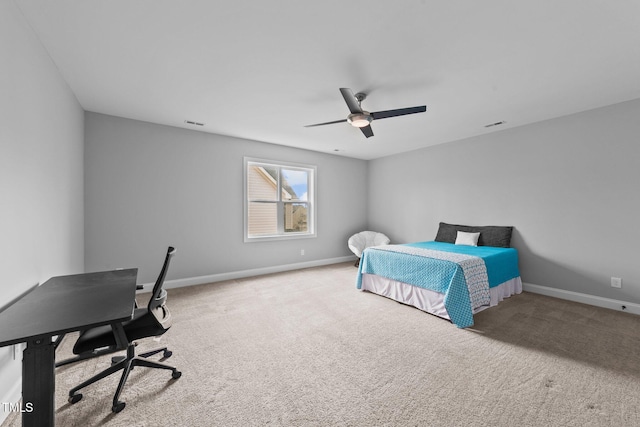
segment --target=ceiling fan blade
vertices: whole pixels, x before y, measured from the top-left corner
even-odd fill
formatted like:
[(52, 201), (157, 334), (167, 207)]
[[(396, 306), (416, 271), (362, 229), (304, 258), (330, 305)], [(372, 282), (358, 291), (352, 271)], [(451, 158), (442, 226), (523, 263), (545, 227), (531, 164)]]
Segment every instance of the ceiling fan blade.
[(348, 88), (340, 88), (340, 91), (345, 101), (346, 102), (351, 113), (362, 113), (362, 109), (360, 105), (352, 91)]
[(400, 109), (372, 112), (371, 115), (374, 120), (405, 115), (417, 113), (421, 113), (426, 111), (426, 106), (419, 106), (417, 107), (413, 107)]
[(371, 126), (361, 127), (360, 129), (367, 139), (368, 138), (374, 136)]
[(341, 120), (338, 120), (334, 121), (321, 123), (308, 125), (304, 126), (305, 127), (311, 127), (327, 125), (332, 124), (347, 122), (346, 118)]

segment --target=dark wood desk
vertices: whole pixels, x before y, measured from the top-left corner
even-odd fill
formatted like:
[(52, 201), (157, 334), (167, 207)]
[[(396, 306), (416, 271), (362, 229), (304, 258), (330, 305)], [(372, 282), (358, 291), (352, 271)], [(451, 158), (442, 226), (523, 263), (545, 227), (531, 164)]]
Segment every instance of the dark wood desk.
[(121, 323), (132, 318), (135, 300), (137, 269), (129, 269), (53, 277), (24, 296), (0, 313), (0, 347), (25, 342), (27, 346), (23, 353), (22, 370), (22, 423), (24, 427), (37, 427), (54, 426), (55, 422), (55, 348), (53, 337), (62, 334), (100, 325), (111, 324), (114, 329), (121, 328)]

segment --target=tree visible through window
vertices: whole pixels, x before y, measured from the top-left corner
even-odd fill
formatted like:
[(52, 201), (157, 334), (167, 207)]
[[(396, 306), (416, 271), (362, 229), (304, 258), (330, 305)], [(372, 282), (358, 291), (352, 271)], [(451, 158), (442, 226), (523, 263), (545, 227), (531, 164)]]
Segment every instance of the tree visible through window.
[(245, 241), (273, 238), (294, 237), (306, 237), (315, 235), (313, 220), (314, 206), (313, 192), (315, 175), (315, 167), (305, 165), (279, 164), (272, 162), (249, 159), (245, 159), (245, 190), (246, 194), (245, 211)]

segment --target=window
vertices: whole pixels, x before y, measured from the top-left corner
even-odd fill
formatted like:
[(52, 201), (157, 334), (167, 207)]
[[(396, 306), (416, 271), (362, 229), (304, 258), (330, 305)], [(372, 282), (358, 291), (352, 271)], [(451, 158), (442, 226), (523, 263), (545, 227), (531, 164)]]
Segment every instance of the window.
[(312, 166), (245, 158), (245, 177), (244, 242), (306, 237), (315, 237), (315, 226), (314, 222), (315, 210), (314, 187), (316, 168)]

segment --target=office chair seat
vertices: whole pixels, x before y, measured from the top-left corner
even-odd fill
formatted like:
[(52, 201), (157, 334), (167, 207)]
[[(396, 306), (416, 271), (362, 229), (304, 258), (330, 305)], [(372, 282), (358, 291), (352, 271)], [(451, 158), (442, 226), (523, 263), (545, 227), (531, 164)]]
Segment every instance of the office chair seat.
[(73, 348), (73, 353), (82, 358), (87, 354), (87, 358), (100, 352), (105, 348), (110, 351), (123, 348), (126, 343), (127, 356), (112, 359), (112, 365), (69, 391), (69, 403), (76, 403), (82, 399), (82, 395), (79, 390), (122, 369), (122, 375), (113, 399), (112, 411), (117, 413), (124, 409), (125, 403), (118, 400), (130, 372), (135, 366), (140, 366), (170, 370), (174, 379), (180, 378), (181, 372), (174, 367), (156, 361), (148, 360), (148, 357), (162, 352), (165, 359), (173, 354), (165, 347), (153, 350), (137, 355), (135, 353), (136, 340), (163, 335), (171, 327), (172, 321), (171, 315), (165, 304), (167, 297), (166, 291), (162, 288), (170, 260), (175, 253), (175, 249), (169, 246), (162, 270), (154, 286), (152, 294), (147, 307), (135, 309), (131, 320), (112, 326), (108, 325), (91, 328), (81, 332)]
[[(158, 326), (158, 323), (153, 316), (149, 315), (147, 308), (139, 308), (134, 311), (133, 319), (122, 324), (127, 338), (127, 342), (131, 342), (142, 338), (154, 336), (160, 336), (168, 330)], [(89, 329), (81, 333), (73, 348), (73, 353), (77, 355), (105, 347), (115, 346), (116, 342), (114, 334), (110, 325), (101, 326)]]

